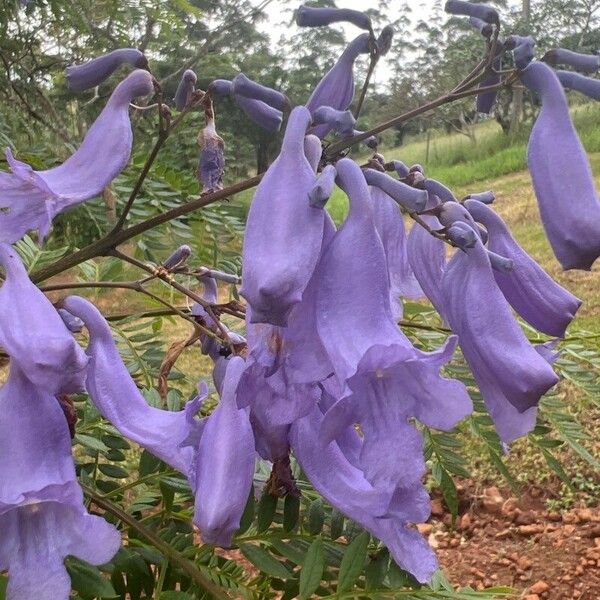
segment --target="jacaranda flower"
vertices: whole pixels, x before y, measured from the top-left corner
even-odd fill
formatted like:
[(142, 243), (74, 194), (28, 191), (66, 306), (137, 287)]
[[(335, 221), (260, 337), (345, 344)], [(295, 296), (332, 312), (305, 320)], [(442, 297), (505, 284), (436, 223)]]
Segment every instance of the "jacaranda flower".
[(554, 48), (545, 53), (541, 60), (554, 67), (560, 65), (565, 65), (573, 67), (577, 71), (584, 73), (594, 73), (600, 69), (600, 56), (580, 53), (562, 48)]
[(335, 132), (345, 136), (349, 136), (353, 135), (355, 120), (351, 112), (352, 111), (340, 111), (327, 106), (322, 106), (313, 111), (312, 110), (313, 124), (316, 125), (328, 125)]
[[(558, 378), (545, 358), (530, 344), (518, 323), (513, 316), (506, 300), (496, 283), (487, 253), (480, 240), (475, 236), (475, 245), (456, 252), (446, 267), (442, 282), (444, 314), (453, 332), (458, 335), (463, 354), (470, 367), (482, 394), (484, 401), (502, 440), (507, 443), (529, 431), (535, 425), (535, 410), (542, 395), (558, 382)], [(465, 224), (457, 223), (452, 228), (469, 228)]]
[(281, 111), (290, 109), (290, 102), (286, 95), (278, 91), (262, 85), (250, 79), (241, 72), (232, 81), (231, 93), (237, 96), (242, 96), (261, 101)]
[(190, 482), (195, 492), (194, 522), (199, 528), (204, 542), (221, 546), (230, 546), (235, 532), (238, 528), (251, 488), (254, 474), (255, 452), (254, 435), (250, 424), (248, 408), (239, 409), (236, 404), (235, 395), (239, 380), (245, 368), (244, 360), (238, 356), (228, 360), (221, 391), (219, 404), (207, 419), (196, 452), (195, 469), (192, 473)]
[(5, 280), (0, 289), (0, 345), (34, 385), (50, 395), (78, 392), (83, 390), (88, 360), (80, 347), (75, 341), (59, 314), (48, 299), (31, 281), (16, 251), (8, 244), (0, 244), (0, 264), (5, 270)]
[(136, 68), (143, 69), (148, 69), (148, 62), (145, 56), (140, 50), (133, 48), (121, 48), (101, 56), (78, 65), (72, 65), (66, 68), (66, 74), (69, 88), (75, 91), (81, 91), (98, 86), (104, 81), (122, 64), (128, 63)]
[(96, 565), (107, 563), (118, 550), (121, 541), (119, 532), (101, 517), (89, 515), (84, 504), (82, 491), (78, 483), (71, 452), (71, 435), (62, 408), (53, 394), (39, 388), (28, 379), (17, 359), (11, 357), (10, 375), (0, 391), (0, 528), (0, 570), (8, 572), (7, 600), (69, 600), (72, 585), (63, 561), (69, 554)]
[(195, 89), (195, 86), (197, 81), (197, 77), (194, 71), (190, 69), (184, 70), (184, 72), (178, 85), (174, 99), (174, 103), (178, 111), (184, 110), (184, 108), (189, 102)]
[(481, 33), (481, 35), (487, 38), (491, 38), (493, 31), (493, 27), (487, 22), (477, 17), (471, 16), (469, 19), (470, 25)]
[(243, 249), (243, 280), (240, 292), (247, 300), (251, 308), (253, 322), (261, 322), (285, 326), (290, 311), (299, 301), (317, 263), (323, 236), (324, 210), (311, 206), (308, 199), (317, 177), (304, 155), (304, 136), (311, 119), (309, 111), (303, 107), (296, 107), (290, 114), (280, 154), (268, 169), (257, 189), (249, 211)]
[(319, 176), (315, 185), (309, 193), (309, 197), (310, 205), (323, 208), (333, 192), (335, 184), (336, 170), (334, 165), (328, 164)]
[(542, 107), (531, 132), (528, 148), (528, 164), (540, 210), (541, 218), (549, 241), (557, 258), (565, 270), (574, 268), (589, 270), (600, 253), (600, 202), (597, 195), (589, 161), (571, 120), (567, 100), (561, 84), (551, 67), (542, 62), (537, 61), (530, 64), (521, 74), (521, 79), (526, 87), (540, 94)]
[(475, 220), (486, 228), (488, 235), (488, 248), (492, 251), (510, 258), (513, 262), (513, 269), (506, 273), (495, 271), (494, 275), (496, 282), (511, 305), (527, 322), (540, 331), (552, 336), (563, 337), (567, 328), (581, 304), (580, 300), (558, 284), (528, 255), (514, 239), (505, 223), (490, 207), (473, 199), (465, 201), (465, 205)]
[(420, 212), (425, 209), (428, 199), (428, 195), (427, 191), (414, 188), (406, 184), (391, 177), (385, 173), (370, 168), (363, 171), (365, 180), (370, 186), (379, 188), (409, 212)]
[(484, 4), (459, 0), (448, 0), (445, 5), (444, 10), (448, 13), (456, 15), (463, 15), (477, 18), (493, 25), (499, 25), (499, 13), (493, 8)]
[(105, 107), (88, 131), (79, 149), (62, 164), (49, 170), (35, 171), (28, 165), (15, 159), (10, 150), (6, 149), (6, 158), (13, 173), (0, 172), (0, 241), (14, 243), (30, 230), (38, 230), (41, 241), (47, 235), (54, 217), (59, 213), (99, 194), (125, 168), (130, 156), (133, 137), (129, 115), (129, 103), (134, 97), (148, 95), (153, 91), (153, 78), (146, 70), (136, 70), (117, 86)]
[(565, 89), (578, 91), (595, 100), (600, 100), (600, 80), (591, 77), (587, 77), (571, 71), (566, 71), (560, 70), (556, 72), (558, 78)]
[(310, 27), (323, 26), (338, 22), (348, 22), (353, 24), (362, 29), (370, 31), (372, 27), (370, 17), (365, 13), (356, 10), (348, 9), (311, 7), (303, 5), (296, 10), (296, 25), (303, 27)]
[[(369, 52), (370, 38), (369, 34), (365, 33), (354, 39), (346, 48), (336, 63), (320, 81), (317, 85), (306, 104), (306, 106), (312, 113), (321, 106), (328, 106), (337, 110), (344, 111), (348, 109), (354, 96), (354, 84), (353, 69), (354, 63), (359, 54)], [(321, 139), (331, 131), (331, 126), (325, 125), (319, 125), (310, 130)]]
[(534, 52), (535, 40), (530, 36), (525, 36), (511, 35), (506, 40), (504, 44), (504, 49), (513, 51), (513, 59), (518, 69), (525, 69), (530, 64), (534, 57)]
[(384, 56), (388, 53), (391, 48), (392, 42), (393, 40), (394, 30), (392, 25), (386, 25), (381, 31), (376, 41), (377, 51), (380, 56)]
[(359, 423), (364, 434), (360, 465), (367, 479), (376, 487), (392, 491), (398, 486), (410, 486), (418, 481), (425, 471), (421, 434), (407, 419), (415, 417), (431, 427), (451, 428), (472, 410), (471, 401), (462, 383), (440, 377), (439, 370), (452, 356), (456, 340), (451, 338), (442, 349), (429, 354), (417, 351), (396, 325), (391, 312), (389, 297), (389, 281), (383, 247), (374, 223), (371, 197), (361, 170), (352, 160), (342, 158), (336, 165), (340, 182), (350, 199), (350, 207), (347, 219), (326, 247), (317, 272), (320, 282), (317, 294), (317, 327), (320, 338), (332, 364), (339, 385), (340, 399), (326, 414), (323, 433), (325, 441), (335, 439), (337, 432), (354, 423)]

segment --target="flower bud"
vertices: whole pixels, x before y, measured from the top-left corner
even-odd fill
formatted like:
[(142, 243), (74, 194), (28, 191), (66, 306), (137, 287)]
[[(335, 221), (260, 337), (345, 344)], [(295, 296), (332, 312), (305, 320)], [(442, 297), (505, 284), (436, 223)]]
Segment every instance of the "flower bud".
[(283, 115), (281, 111), (269, 105), (262, 101), (253, 99), (239, 95), (235, 97), (235, 101), (238, 105), (249, 118), (261, 128), (274, 132), (279, 130), (283, 121)]
[(372, 27), (370, 17), (365, 13), (355, 10), (349, 9), (327, 8), (310, 7), (302, 5), (296, 10), (296, 24), (301, 27), (316, 27), (329, 25), (338, 22), (349, 22), (362, 29), (370, 31)]
[(417, 212), (423, 211), (427, 203), (428, 195), (426, 191), (413, 188), (395, 179), (384, 173), (379, 172), (373, 169), (365, 169), (363, 173), (368, 184), (379, 188), (385, 192), (404, 208), (410, 212)]
[(498, 12), (493, 8), (483, 4), (469, 2), (461, 0), (448, 0), (446, 3), (444, 8), (447, 13), (455, 15), (461, 15), (475, 17), (489, 24), (498, 26), (500, 22)]
[(394, 30), (392, 25), (386, 25), (381, 31), (376, 41), (377, 51), (380, 56), (384, 56), (388, 53), (391, 48), (392, 42), (393, 40)]
[(564, 71), (560, 70), (556, 72), (558, 78), (565, 89), (578, 91), (595, 100), (600, 100), (600, 80), (595, 78), (587, 77), (571, 71)]
[(336, 170), (334, 165), (327, 165), (323, 170), (318, 179), (315, 185), (309, 193), (309, 202), (311, 206), (323, 208), (333, 192), (336, 175)]
[(345, 136), (352, 136), (354, 129), (355, 119), (350, 110), (340, 111), (327, 106), (321, 106), (312, 112), (313, 121), (313, 125), (320, 125), (324, 124), (328, 125), (336, 132)]
[(530, 64), (534, 57), (534, 52), (535, 40), (530, 36), (525, 36), (511, 35), (506, 40), (504, 46), (505, 50), (512, 50), (514, 62), (518, 69), (525, 69)]
[(120, 48), (104, 55), (78, 65), (72, 65), (66, 68), (66, 75), (69, 88), (75, 91), (81, 91), (98, 86), (110, 76), (121, 64), (128, 63), (137, 68), (148, 69), (148, 63), (146, 58), (140, 50), (133, 48)]
[(173, 252), (168, 258), (163, 261), (162, 265), (166, 270), (170, 271), (185, 264), (185, 263), (192, 254), (192, 249), (187, 245), (181, 245), (178, 249)]
[(262, 85), (250, 79), (241, 72), (232, 81), (232, 86), (231, 93), (237, 96), (239, 95), (261, 101), (279, 110), (289, 110), (290, 106), (290, 102), (285, 94)]
[(477, 17), (471, 16), (469, 19), (471, 26), (479, 31), (481, 35), (487, 38), (491, 38), (493, 31), (493, 26), (489, 23)]
[(210, 118), (205, 128), (199, 133), (197, 141), (200, 148), (200, 153), (197, 174), (198, 179), (202, 186), (203, 192), (209, 192), (222, 189), (223, 185), (222, 179), (225, 166), (224, 151), (224, 143), (222, 139), (216, 132), (214, 118)]
[(80, 333), (84, 325), (83, 321), (77, 317), (76, 317), (63, 308), (59, 308), (58, 313), (63, 321), (68, 330), (73, 333)]
[(490, 204), (494, 202), (495, 198), (495, 194), (492, 190), (483, 192), (470, 194), (462, 200), (475, 200), (480, 202), (484, 204)]
[(449, 240), (460, 249), (465, 250), (474, 247), (477, 240), (477, 236), (474, 230), (460, 222), (457, 222), (447, 229), (446, 234)]
[(545, 53), (541, 60), (554, 67), (561, 65), (571, 66), (577, 71), (585, 73), (594, 73), (600, 69), (600, 56), (580, 53), (562, 48), (554, 48)]
[(177, 110), (181, 111), (189, 102), (194, 91), (197, 77), (193, 70), (187, 68), (184, 72), (177, 88), (174, 101)]
[(207, 93), (215, 94), (218, 96), (229, 96), (232, 92), (232, 81), (227, 80), (223, 79), (217, 79), (210, 83), (208, 87)]

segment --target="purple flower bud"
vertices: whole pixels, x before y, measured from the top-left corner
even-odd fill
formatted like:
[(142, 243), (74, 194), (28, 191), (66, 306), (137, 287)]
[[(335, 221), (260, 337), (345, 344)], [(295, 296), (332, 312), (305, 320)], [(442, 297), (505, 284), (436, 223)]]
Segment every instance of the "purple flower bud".
[(281, 111), (261, 101), (245, 97), (245, 96), (238, 95), (234, 97), (236, 103), (251, 120), (259, 126), (269, 131), (275, 132), (280, 130), (283, 120), (283, 115)]
[[(540, 210), (543, 225), (554, 252), (564, 269), (576, 268), (589, 270), (600, 253), (600, 206), (588, 158), (572, 123), (564, 90), (554, 71), (547, 64), (538, 61), (530, 64), (520, 75), (524, 85), (541, 96), (542, 107), (531, 132), (528, 148), (528, 164)], [(564, 200), (570, 198), (571, 202)]]
[(354, 129), (355, 119), (350, 110), (340, 111), (327, 106), (322, 106), (313, 111), (312, 110), (313, 125), (319, 125), (326, 124), (337, 133), (346, 136), (352, 136)]
[(474, 199), (469, 199), (464, 202), (474, 219), (486, 227), (489, 236), (488, 245), (490, 250), (508, 257), (513, 261), (514, 266), (511, 272), (504, 274), (500, 272), (494, 272), (495, 280), (510, 304), (519, 315), (535, 328), (551, 336), (564, 337), (565, 331), (581, 304), (581, 301), (555, 282), (520, 246), (514, 239), (505, 223), (492, 209)]
[(223, 79), (217, 79), (210, 83), (208, 88), (207, 93), (215, 94), (218, 96), (228, 96), (232, 94), (232, 81)]
[(525, 36), (511, 35), (506, 40), (503, 47), (507, 50), (512, 50), (514, 62), (518, 69), (525, 69), (530, 64), (534, 57), (534, 52), (535, 40), (530, 36)]
[(349, 22), (362, 29), (369, 31), (372, 29), (370, 17), (366, 14), (357, 10), (347, 9), (310, 7), (303, 5), (296, 10), (296, 24), (301, 27), (315, 27), (328, 25), (338, 22)]
[(492, 36), (493, 30), (493, 26), (489, 23), (484, 20), (474, 16), (471, 16), (469, 19), (471, 26), (480, 32), (483, 37), (489, 38)]
[(200, 267), (202, 268), (196, 270), (197, 275), (201, 278), (208, 277), (208, 278), (217, 279), (226, 283), (236, 284), (240, 284), (240, 279), (237, 275), (205, 267)]
[[(370, 34), (365, 33), (354, 39), (346, 48), (336, 63), (320, 81), (311, 95), (306, 106), (312, 113), (321, 106), (328, 106), (337, 110), (344, 111), (348, 109), (354, 96), (354, 89), (353, 66), (356, 59), (361, 53), (369, 53)], [(332, 129), (328, 126), (321, 125), (310, 131), (322, 139)]]
[(394, 34), (394, 30), (392, 25), (386, 25), (381, 31), (376, 41), (377, 51), (380, 56), (384, 56), (388, 53), (391, 48), (392, 43)]
[(241, 72), (233, 79), (231, 93), (237, 96), (242, 96), (253, 99), (262, 101), (267, 104), (279, 110), (289, 110), (290, 106), (290, 102), (285, 94), (262, 85), (250, 79)]
[(465, 224), (477, 234), (485, 244), (487, 240), (487, 232), (478, 226), (471, 215), (466, 208), (457, 202), (445, 202), (435, 207), (431, 212), (437, 216), (443, 227), (448, 228), (457, 223)]
[[(481, 113), (490, 114), (496, 102), (497, 96), (497, 91), (489, 91), (477, 95), (476, 100), (476, 110)], [(501, 79), (499, 73), (494, 72), (483, 80), (478, 87), (482, 88), (499, 84)], [(494, 61), (492, 66), (497, 72), (502, 68), (502, 55), (500, 54)]]
[(311, 206), (323, 208), (333, 192), (335, 184), (336, 170), (334, 165), (327, 165), (319, 176), (315, 185), (309, 193), (309, 201)]
[(184, 72), (178, 85), (174, 99), (175, 106), (180, 112), (189, 103), (195, 88), (197, 77), (194, 71), (190, 69), (184, 70)]
[(456, 198), (450, 189), (438, 181), (433, 179), (426, 178), (419, 186), (426, 190), (431, 194), (436, 196), (443, 202), (457, 202)]
[(6, 599), (66, 600), (70, 596), (71, 584), (63, 561), (70, 554), (95, 565), (107, 563), (116, 554), (121, 541), (119, 531), (101, 517), (88, 514), (77, 478), (71, 452), (71, 438), (63, 410), (53, 394), (46, 392), (32, 384), (17, 364), (12, 362), (8, 379), (0, 391), (0, 472), (2, 476), (0, 484), (0, 569), (9, 573)]
[[(372, 135), (367, 138), (362, 140), (361, 144), (362, 143), (368, 147), (373, 150), (377, 150), (379, 143), (378, 137), (376, 135)], [(358, 130), (352, 130), (351, 135), (355, 136), (364, 134), (363, 132)]]
[(253, 322), (264, 322), (276, 325), (285, 325), (291, 309), (299, 302), (316, 265), (323, 236), (324, 211), (310, 206), (307, 200), (316, 180), (315, 174), (304, 154), (304, 142), (306, 129), (311, 121), (310, 112), (305, 107), (296, 107), (290, 114), (280, 154), (266, 172), (255, 193), (248, 215), (243, 250), (243, 278), (241, 292), (251, 306)]
[(402, 161), (394, 160), (389, 163), (392, 167), (396, 172), (401, 179), (407, 177), (410, 171), (408, 167)]
[(182, 245), (171, 254), (168, 258), (163, 261), (162, 266), (167, 270), (172, 270), (183, 265), (188, 260), (192, 253), (192, 249), (187, 245)]
[(564, 71), (560, 70), (556, 72), (558, 78), (565, 89), (578, 91), (595, 100), (600, 100), (600, 80), (590, 77), (586, 77), (572, 71)]
[(153, 78), (146, 70), (135, 70), (116, 87), (104, 109), (89, 129), (79, 149), (62, 164), (49, 170), (35, 171), (28, 165), (15, 159), (8, 148), (5, 155), (13, 173), (0, 172), (0, 241), (12, 243), (21, 238), (27, 231), (37, 229), (41, 241), (47, 234), (55, 215), (99, 194), (123, 169), (129, 160), (133, 138), (129, 116), (129, 103), (134, 97), (150, 94), (153, 90)]
[(477, 235), (473, 229), (469, 227), (461, 227), (462, 223), (458, 222), (449, 227), (446, 233), (447, 237), (459, 248), (463, 250), (474, 247), (477, 240)]
[(206, 127), (198, 135), (197, 141), (200, 148), (198, 169), (197, 173), (198, 179), (202, 186), (202, 191), (206, 193), (222, 189), (223, 187), (223, 175), (225, 167), (224, 148), (224, 141), (216, 132), (214, 116), (208, 120)]
[(580, 53), (562, 48), (554, 48), (548, 52), (540, 59), (554, 67), (561, 65), (571, 66), (577, 71), (585, 73), (594, 73), (600, 69), (600, 56)]
[(81, 64), (67, 67), (66, 72), (67, 80), (69, 88), (75, 91), (82, 91), (99, 85), (109, 77), (121, 64), (128, 63), (137, 68), (144, 69), (148, 69), (148, 63), (146, 58), (140, 50), (133, 48), (121, 48)]
[(244, 359), (234, 356), (228, 361), (222, 386), (219, 404), (212, 414), (207, 418), (197, 450), (196, 470), (190, 479), (195, 493), (194, 523), (199, 527), (203, 540), (207, 543), (227, 547), (231, 545), (233, 536), (238, 528), (252, 485), (255, 461), (254, 437), (247, 408), (240, 409), (236, 406), (235, 395), (239, 380), (245, 369)]
[(82, 391), (88, 359), (69, 331), (58, 313), (47, 298), (30, 280), (26, 271), (15, 250), (6, 244), (0, 244), (0, 265), (4, 268), (6, 278), (0, 290), (0, 345), (11, 358), (11, 363), (16, 363), (26, 376), (34, 385), (50, 395), (66, 394)]
[(482, 20), (489, 24), (498, 26), (500, 22), (498, 12), (493, 8), (486, 5), (477, 3), (460, 0), (448, 0), (445, 5), (444, 9), (447, 13), (455, 15), (462, 15), (472, 17)]
[(379, 188), (391, 197), (404, 208), (410, 212), (419, 212), (425, 209), (428, 197), (427, 191), (413, 188), (395, 179), (384, 173), (371, 169), (364, 169), (364, 175), (368, 184)]
[(80, 333), (84, 326), (84, 324), (82, 320), (72, 315), (66, 310), (63, 308), (59, 308), (58, 313), (63, 321), (68, 330), (73, 333)]
[(475, 200), (484, 204), (490, 204), (494, 202), (496, 197), (494, 192), (492, 190), (478, 193), (472, 193), (465, 197), (464, 200)]

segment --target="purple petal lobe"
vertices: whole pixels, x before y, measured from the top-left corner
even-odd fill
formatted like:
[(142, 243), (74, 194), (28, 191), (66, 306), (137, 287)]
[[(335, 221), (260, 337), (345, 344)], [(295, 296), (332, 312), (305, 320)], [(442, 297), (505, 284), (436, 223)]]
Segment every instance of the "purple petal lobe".
[(427, 203), (428, 195), (425, 190), (419, 190), (407, 185), (404, 183), (393, 178), (386, 174), (373, 169), (364, 169), (364, 176), (367, 183), (371, 186), (378, 187), (392, 198), (399, 204), (410, 212), (419, 212), (425, 209)]
[(184, 70), (184, 72), (178, 85), (174, 99), (175, 106), (180, 112), (188, 104), (195, 89), (197, 77), (194, 71), (190, 69)]
[(541, 60), (554, 67), (560, 65), (565, 65), (573, 67), (577, 71), (584, 73), (594, 73), (600, 69), (600, 56), (596, 55), (592, 55), (575, 52), (564, 48), (556, 48), (549, 51), (543, 56)]
[(241, 292), (251, 306), (253, 321), (284, 325), (293, 306), (299, 302), (316, 265), (323, 237), (324, 211), (309, 205), (308, 196), (316, 181), (316, 177), (304, 154), (304, 138), (306, 129), (310, 122), (310, 113), (305, 107), (296, 107), (290, 114), (280, 154), (269, 168), (257, 189), (249, 211), (243, 249), (243, 280)]
[(75, 91), (82, 91), (99, 85), (104, 81), (122, 64), (128, 63), (137, 68), (143, 69), (147, 69), (148, 65), (147, 60), (143, 53), (139, 50), (134, 48), (120, 48), (109, 53), (78, 65), (67, 66), (66, 73), (69, 88)]
[(12, 243), (21, 238), (27, 231), (38, 229), (41, 240), (46, 236), (55, 215), (67, 209), (99, 194), (124, 168), (129, 160), (132, 144), (132, 133), (128, 110), (130, 101), (135, 97), (151, 93), (153, 89), (152, 77), (147, 71), (136, 70), (117, 86), (105, 107), (88, 131), (79, 149), (60, 166), (44, 171), (35, 171), (28, 165), (14, 159), (10, 150), (6, 149), (6, 155), (12, 174), (0, 172), (0, 241)]
[(465, 201), (465, 205), (477, 221), (486, 227), (488, 234), (488, 248), (492, 251), (508, 257), (513, 261), (513, 269), (508, 273), (494, 272), (495, 280), (510, 304), (527, 322), (537, 329), (551, 336), (564, 337), (565, 331), (582, 302), (555, 282), (521, 247), (514, 239), (504, 221), (490, 208), (478, 201), (472, 199)]
[(46, 297), (30, 280), (24, 267), (14, 249), (6, 244), (0, 244), (0, 264), (5, 270), (6, 278), (0, 289), (0, 344), (14, 363), (19, 365), (32, 383), (51, 394), (65, 394), (82, 391), (88, 359), (70, 333), (59, 314)]
[(309, 201), (311, 206), (323, 208), (333, 192), (335, 184), (336, 170), (334, 165), (327, 165), (319, 176), (315, 185), (309, 193)]
[(250, 79), (241, 72), (232, 81), (232, 86), (231, 93), (262, 101), (263, 102), (281, 111), (290, 109), (290, 104), (289, 100), (285, 94), (262, 85)]
[[(369, 53), (370, 34), (365, 33), (354, 39), (346, 48), (336, 63), (320, 81), (311, 95), (306, 106), (312, 113), (321, 106), (328, 106), (337, 110), (344, 111), (348, 109), (354, 96), (354, 89), (353, 66), (356, 59), (361, 53)], [(331, 130), (331, 126), (321, 125), (312, 129), (311, 132), (322, 139)]]
[(349, 9), (311, 7), (303, 5), (296, 10), (296, 24), (301, 27), (314, 27), (323, 26), (338, 22), (349, 22), (362, 29), (371, 30), (371, 21), (368, 15), (360, 11)]
[(512, 50), (515, 64), (519, 69), (525, 69), (530, 64), (534, 57), (534, 52), (535, 40), (530, 36), (525, 36), (512, 35), (507, 38), (504, 47), (508, 50)]
[(195, 491), (195, 504), (194, 523), (199, 527), (203, 540), (207, 543), (223, 546), (230, 546), (235, 532), (239, 527), (240, 520), (251, 488), (254, 472), (255, 455), (254, 450), (254, 438), (249, 418), (249, 409), (236, 407), (235, 393), (241, 376), (245, 368), (243, 358), (233, 357), (228, 362), (219, 403), (216, 409), (207, 419), (198, 448), (196, 470), (193, 484)]
[(310, 134), (310, 135), (305, 136), (304, 145), (304, 149), (305, 155), (314, 172), (317, 173), (322, 154), (322, 141), (315, 135)]
[[(87, 351), (90, 361), (88, 368), (86, 386), (92, 400), (101, 414), (126, 437), (146, 448), (162, 460), (185, 475), (188, 475), (193, 456), (193, 449), (183, 443), (190, 437), (197, 436), (197, 432), (201, 427), (201, 423), (189, 418), (189, 411), (172, 412), (150, 407), (142, 396), (119, 355), (109, 326), (99, 311), (88, 301), (80, 297), (70, 296), (64, 300), (64, 307), (72, 314), (82, 319), (87, 327), (90, 337)], [(197, 412), (201, 398), (193, 406)]]
[(329, 126), (337, 133), (347, 136), (353, 135), (355, 120), (350, 110), (342, 111), (336, 110), (328, 106), (322, 106), (313, 111), (312, 110), (313, 122), (314, 125), (320, 125), (325, 124)]
[(521, 75), (522, 82), (530, 89), (540, 94), (543, 106), (531, 132), (528, 148), (528, 162), (544, 228), (556, 256), (565, 270), (574, 268), (589, 270), (600, 253), (600, 206), (588, 158), (572, 123), (565, 94), (556, 75), (548, 65), (539, 61), (531, 64)]

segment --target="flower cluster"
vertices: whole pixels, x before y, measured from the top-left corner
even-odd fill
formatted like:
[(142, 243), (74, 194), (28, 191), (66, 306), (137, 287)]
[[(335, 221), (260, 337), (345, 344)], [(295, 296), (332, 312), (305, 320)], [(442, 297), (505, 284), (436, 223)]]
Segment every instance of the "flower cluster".
[[(554, 342), (536, 347), (527, 339), (514, 313), (547, 336), (562, 338), (581, 302), (551, 279), (519, 245), (491, 205), (493, 192), (474, 193), (460, 202), (446, 185), (427, 176), (423, 168), (374, 154), (366, 167), (323, 150), (322, 139), (330, 134), (352, 139), (357, 118), (349, 110), (354, 94), (353, 64), (360, 54), (382, 55), (389, 51), (393, 33), (389, 25), (376, 37), (368, 15), (350, 9), (299, 7), (296, 24), (311, 27), (346, 21), (366, 31), (351, 42), (303, 105), (292, 108), (287, 97), (240, 74), (231, 80), (215, 80), (206, 91), (196, 90), (197, 76), (185, 70), (173, 101), (178, 111), (191, 110), (198, 100), (208, 120), (200, 135), (199, 179), (206, 193), (222, 188), (224, 145), (216, 130), (213, 99), (228, 94), (258, 126), (277, 131), (287, 115), (281, 150), (259, 183), (249, 211), (244, 241), (241, 295), (246, 299), (246, 339), (227, 329), (209, 307), (218, 301), (217, 279), (228, 276), (208, 269), (198, 273), (204, 296), (190, 313), (202, 328), (201, 351), (214, 362), (213, 379), (220, 401), (208, 418), (197, 416), (209, 387), (201, 382), (198, 395), (177, 413), (148, 406), (119, 355), (107, 321), (92, 303), (75, 295), (65, 298), (58, 311), (31, 281), (11, 244), (33, 229), (44, 239), (56, 214), (97, 194), (127, 165), (133, 143), (128, 109), (132, 97), (151, 94), (155, 84), (141, 52), (126, 48), (68, 70), (69, 83), (76, 91), (98, 85), (125, 61), (138, 67), (118, 85), (77, 151), (59, 167), (40, 172), (6, 154), (12, 173), (0, 173), (0, 263), (6, 274), (0, 292), (0, 344), (11, 358), (9, 379), (0, 390), (0, 531), (0, 569), (9, 571), (8, 599), (67, 599), (70, 587), (63, 560), (68, 553), (98, 565), (109, 560), (118, 549), (119, 533), (102, 518), (87, 514), (75, 475), (63, 395), (85, 390), (102, 415), (120, 432), (186, 476), (194, 493), (194, 521), (206, 543), (230, 547), (252, 488), (256, 456), (272, 462), (279, 494), (298, 494), (290, 469), (291, 454), (323, 498), (384, 542), (397, 564), (425, 583), (437, 568), (436, 556), (413, 526), (429, 518), (430, 502), (422, 481), (425, 470), (422, 427), (450, 430), (473, 411), (465, 385), (443, 374), (458, 345), (471, 369), (501, 440), (507, 444), (534, 428), (539, 399), (556, 384)], [(572, 71), (554, 72), (549, 65), (565, 64), (588, 73), (599, 68), (598, 59), (558, 49), (534, 62), (532, 38), (514, 36), (498, 41), (499, 14), (487, 5), (451, 0), (447, 12), (470, 17), (472, 25), (495, 43), (491, 72), (482, 87), (495, 84), (504, 51), (512, 50), (522, 83), (541, 97), (542, 109), (530, 137), (528, 159), (543, 222), (556, 255), (564, 267), (588, 269), (600, 254), (600, 208), (588, 162), (569, 117), (563, 86), (597, 95), (597, 84)], [(444, 345), (428, 353), (415, 347), (398, 325), (404, 298), (428, 298), (453, 332)], [(348, 196), (349, 212), (338, 229), (326, 209), (336, 184)], [(185, 245), (162, 264), (171, 272), (186, 261), (192, 251)], [(477, 98), (478, 109), (489, 112), (496, 96), (486, 91)], [(85, 353), (71, 334), (85, 326), (90, 337)], [(403, 211), (416, 221), (407, 234)]]

